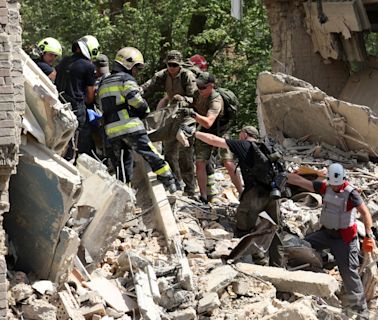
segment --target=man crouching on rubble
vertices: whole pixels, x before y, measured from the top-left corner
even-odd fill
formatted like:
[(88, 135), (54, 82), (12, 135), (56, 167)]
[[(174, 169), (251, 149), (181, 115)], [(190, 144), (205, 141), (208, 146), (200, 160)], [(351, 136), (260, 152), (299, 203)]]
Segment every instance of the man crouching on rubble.
[[(244, 182), (244, 189), (240, 197), (240, 202), (236, 214), (236, 236), (241, 237), (250, 233), (255, 226), (259, 213), (266, 211), (273, 221), (278, 225), (280, 224), (280, 211), (278, 199), (272, 199), (270, 195), (271, 189), (264, 186), (253, 178), (251, 172), (251, 167), (254, 165), (253, 158), (254, 149), (251, 142), (258, 142), (259, 136), (258, 130), (252, 126), (246, 126), (241, 129), (238, 140), (221, 138), (215, 135), (198, 131), (191, 127), (182, 124), (181, 129), (188, 135), (194, 135), (194, 137), (210, 145), (221, 148), (228, 149), (238, 157), (239, 164)], [(265, 265), (282, 266), (282, 257), (278, 250), (281, 242), (277, 235), (275, 235), (269, 249), (269, 257), (253, 256), (253, 260), (256, 264)]]
[(344, 168), (341, 164), (336, 163), (329, 165), (327, 177), (328, 182), (312, 181), (306, 179), (294, 173), (288, 174), (288, 183), (294, 185), (301, 187), (310, 191), (320, 193), (323, 197), (323, 205), (320, 218), (320, 223), (322, 226), (320, 230), (306, 236), (305, 240), (309, 242), (315, 250), (330, 249), (334, 256), (345, 287), (348, 306), (355, 312), (359, 314), (359, 319), (368, 319), (369, 315), (362, 282), (358, 272), (359, 261), (358, 258), (358, 246), (356, 216), (356, 209), (361, 215), (365, 226), (366, 234), (363, 243), (363, 250), (366, 252), (372, 252), (375, 245), (374, 236), (371, 230), (372, 224), (372, 220), (370, 212), (356, 189), (347, 182)]

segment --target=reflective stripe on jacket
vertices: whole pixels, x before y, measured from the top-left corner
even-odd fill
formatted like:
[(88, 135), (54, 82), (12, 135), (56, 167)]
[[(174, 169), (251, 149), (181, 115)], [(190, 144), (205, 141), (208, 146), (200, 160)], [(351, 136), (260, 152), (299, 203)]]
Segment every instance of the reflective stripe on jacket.
[(147, 103), (141, 96), (135, 79), (130, 75), (124, 72), (118, 72), (111, 75), (102, 80), (98, 91), (100, 106), (104, 116), (105, 127), (105, 131), (109, 139), (118, 137), (126, 134), (139, 133), (137, 132), (145, 133), (146, 131), (142, 121), (138, 118), (143, 116), (150, 111), (149, 110)]
[(340, 192), (334, 192), (330, 186), (327, 186), (325, 194), (323, 198), (323, 206), (320, 218), (320, 224), (329, 229), (344, 229), (354, 224), (356, 219), (355, 217), (356, 209), (354, 208), (348, 211), (347, 210), (347, 204), (350, 194), (354, 189), (352, 186), (348, 185), (345, 189)]

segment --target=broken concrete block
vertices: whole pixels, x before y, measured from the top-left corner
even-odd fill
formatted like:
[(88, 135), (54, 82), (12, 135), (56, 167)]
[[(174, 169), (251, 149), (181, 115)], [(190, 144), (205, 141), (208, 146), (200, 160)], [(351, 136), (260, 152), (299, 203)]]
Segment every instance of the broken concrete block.
[(77, 160), (79, 171), (86, 177), (83, 181), (83, 191), (78, 201), (77, 206), (89, 205), (96, 210), (95, 216), (82, 235), (82, 244), (88, 251), (94, 261), (99, 262), (116, 238), (123, 225), (123, 221), (127, 220), (134, 205), (134, 195), (133, 190), (118, 180), (114, 177), (109, 175), (106, 170), (98, 170), (94, 173), (90, 173), (93, 167), (102, 168), (102, 166), (94, 159), (83, 153)]
[(22, 155), (17, 170), (17, 174), (13, 176), (10, 182), (10, 201), (12, 205), (9, 213), (6, 217), (4, 222), (7, 232), (11, 238), (18, 257), (17, 268), (27, 272), (32, 271), (41, 279), (55, 280), (58, 271), (55, 267), (52, 273), (52, 266), (63, 265), (67, 257), (60, 250), (60, 256), (56, 255), (57, 246), (61, 240), (61, 232), (69, 217), (70, 209), (77, 200), (81, 191), (81, 181), (79, 173), (74, 166), (42, 145), (28, 140), (28, 145), (20, 147)]
[(327, 274), (310, 272), (308, 271), (290, 271), (280, 268), (241, 263), (236, 264), (238, 270), (247, 274), (253, 275), (270, 282), (275, 286), (277, 290), (285, 292), (296, 292), (308, 295), (314, 295), (324, 297), (328, 297), (334, 294), (339, 288), (339, 284), (335, 278)]
[(198, 253), (202, 254), (206, 252), (205, 247), (204, 241), (199, 239), (193, 238), (189, 238), (191, 239), (184, 240), (183, 245), (186, 252), (191, 253)]
[(16, 302), (19, 302), (25, 299), (30, 297), (34, 292), (32, 287), (30, 285), (22, 283), (19, 283), (12, 287), (10, 290), (11, 293)]
[(43, 320), (56, 320), (56, 314), (57, 308), (51, 304), (44, 300), (38, 299), (29, 299), (27, 304), (22, 305), (22, 310), (24, 319)]
[(54, 293), (56, 290), (53, 283), (51, 281), (47, 280), (40, 280), (42, 281), (37, 281), (32, 284), (32, 288), (41, 294), (45, 294), (45, 292), (47, 292)]
[(141, 313), (144, 319), (149, 320), (160, 320), (160, 316), (157, 305), (154, 303), (151, 291), (147, 274), (139, 270), (134, 276), (134, 281), (135, 289), (137, 296), (138, 305)]
[(208, 238), (214, 239), (218, 240), (231, 239), (233, 238), (233, 234), (222, 229), (206, 229), (204, 232), (205, 236)]
[(139, 255), (132, 251), (128, 251), (130, 252), (124, 252), (119, 255), (117, 259), (117, 262), (120, 268), (125, 271), (129, 271), (131, 267), (130, 266), (130, 261), (134, 271), (137, 270), (144, 270), (147, 266), (152, 264), (153, 263), (146, 258), (140, 255)]
[(262, 281), (255, 278), (249, 277), (251, 278), (247, 278), (237, 279), (232, 285), (233, 292), (239, 295), (251, 297), (260, 297), (263, 299), (271, 299), (275, 298), (276, 294), (276, 288), (270, 283), (266, 281)]
[(304, 319), (309, 320), (315, 320), (319, 319), (317, 314), (317, 310), (313, 306), (310, 299), (300, 299), (290, 304), (285, 308), (279, 310), (273, 314), (266, 316), (261, 319), (266, 320), (281, 320), (285, 319), (290, 320), (300, 320)]
[(197, 316), (196, 311), (192, 308), (185, 308), (187, 309), (182, 309), (169, 313), (169, 317), (170, 316), (172, 320), (193, 320), (197, 318)]
[(109, 280), (104, 278), (92, 277), (91, 281), (84, 284), (93, 291), (97, 291), (107, 304), (114, 309), (119, 312), (126, 312), (130, 311), (129, 307), (127, 306), (125, 301), (120, 290)]
[(93, 316), (96, 315), (106, 316), (106, 312), (104, 307), (103, 304), (97, 304), (93, 306), (84, 306), (80, 308), (81, 315), (82, 314), (85, 318), (86, 319), (92, 319)]
[[(369, 107), (363, 106), (342, 101), (326, 95), (325, 93), (305, 82), (288, 75), (277, 73), (262, 72), (257, 80), (259, 109), (258, 111), (260, 124), (269, 136), (279, 139), (282, 134), (286, 137), (297, 138), (308, 136), (308, 140), (312, 142), (324, 142), (345, 151), (355, 151), (366, 150), (370, 156), (377, 157), (378, 153), (378, 145), (376, 137), (378, 133), (378, 118)], [(292, 82), (296, 83), (293, 88)]]
[(220, 301), (216, 292), (206, 292), (208, 293), (204, 293), (203, 298), (199, 300), (198, 305), (198, 309), (197, 309), (199, 314), (208, 313), (210, 313), (221, 305)]
[(21, 58), (23, 62), (23, 73), (25, 81), (24, 85), (26, 102), (31, 111), (44, 133), (46, 146), (61, 156), (64, 151), (68, 143), (73, 136), (78, 124), (75, 114), (72, 112), (70, 104), (62, 104), (58, 98), (58, 93), (55, 87), (50, 80), (26, 53), (21, 50)]
[(218, 267), (213, 270), (209, 274), (204, 277), (204, 281), (206, 282), (205, 289), (206, 292), (215, 292), (219, 293), (221, 291), (231, 283), (238, 274), (238, 273), (235, 269), (228, 265), (224, 265), (219, 267)]
[(63, 227), (61, 231), (58, 244), (55, 251), (55, 255), (51, 267), (50, 274), (49, 278), (58, 283), (62, 283), (66, 281), (70, 272), (71, 272), (74, 266), (74, 260), (77, 254), (80, 242), (77, 232), (67, 227)]

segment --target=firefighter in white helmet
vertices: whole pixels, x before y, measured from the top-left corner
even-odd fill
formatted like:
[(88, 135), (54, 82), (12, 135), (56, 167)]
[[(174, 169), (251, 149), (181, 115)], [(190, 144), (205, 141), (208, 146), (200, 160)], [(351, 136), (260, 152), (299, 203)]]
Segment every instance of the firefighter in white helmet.
[(327, 176), (327, 181), (310, 181), (296, 174), (292, 173), (288, 175), (288, 183), (299, 186), (312, 192), (317, 192), (323, 196), (323, 205), (320, 218), (321, 229), (313, 233), (306, 236), (305, 240), (309, 242), (313, 248), (317, 250), (330, 249), (335, 259), (342, 278), (346, 293), (346, 301), (348, 309), (359, 314), (359, 319), (368, 319), (369, 315), (362, 282), (358, 272), (359, 263), (358, 254), (358, 243), (356, 217), (356, 210), (360, 213), (365, 226), (366, 235), (363, 242), (363, 250), (366, 252), (372, 252), (375, 245), (374, 235), (372, 231), (372, 220), (371, 215), (368, 209), (357, 190), (347, 182), (345, 170), (342, 165), (338, 163), (334, 163), (329, 166)]
[(148, 163), (167, 189), (172, 193), (176, 191), (175, 179), (168, 164), (162, 158), (150, 141), (143, 123), (141, 120), (146, 116), (149, 111), (149, 107), (147, 103), (141, 96), (138, 84), (134, 78), (144, 66), (144, 57), (138, 49), (131, 47), (125, 47), (118, 51), (115, 58), (111, 75), (102, 80), (99, 87), (98, 92), (100, 107), (103, 113), (106, 137), (111, 141), (121, 140), (142, 156)]
[(67, 152), (64, 157), (68, 160), (75, 160), (78, 154), (85, 153), (91, 156), (95, 148), (93, 140), (91, 136), (92, 130), (87, 117), (87, 108), (92, 108), (93, 106), (95, 91), (95, 67), (92, 61), (96, 60), (100, 52), (100, 48), (99, 43), (95, 37), (91, 35), (87, 35), (72, 43), (72, 55), (68, 57), (63, 58), (57, 67), (57, 76), (55, 82), (62, 102), (67, 102), (71, 103), (72, 109), (76, 116), (79, 123), (77, 138), (75, 142), (70, 144)]

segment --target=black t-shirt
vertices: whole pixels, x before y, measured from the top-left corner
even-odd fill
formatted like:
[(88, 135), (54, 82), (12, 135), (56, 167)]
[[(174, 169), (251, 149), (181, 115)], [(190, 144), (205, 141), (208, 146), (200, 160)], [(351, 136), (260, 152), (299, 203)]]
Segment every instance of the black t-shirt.
[(245, 186), (244, 190), (248, 190), (255, 185), (252, 181), (247, 169), (253, 166), (253, 148), (251, 142), (246, 140), (240, 140), (226, 139), (226, 142), (230, 150), (235, 154), (238, 159), (240, 168), (244, 182)]
[[(63, 91), (78, 103), (84, 103), (86, 94), (86, 87), (90, 86), (94, 86), (96, 81), (95, 76), (95, 67), (93, 63), (78, 53), (74, 53), (71, 57), (66, 57), (62, 59), (62, 60), (56, 68), (57, 73), (57, 77), (55, 82), (59, 92)], [(69, 68), (68, 81), (72, 85), (68, 85), (67, 88), (63, 88), (63, 84), (62, 77), (64, 72)]]
[(43, 61), (39, 59), (35, 60), (34, 61), (43, 72), (48, 76), (54, 71), (54, 68), (50, 66), (50, 65)]

